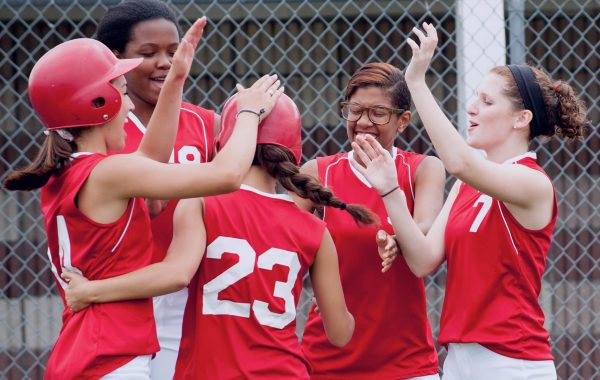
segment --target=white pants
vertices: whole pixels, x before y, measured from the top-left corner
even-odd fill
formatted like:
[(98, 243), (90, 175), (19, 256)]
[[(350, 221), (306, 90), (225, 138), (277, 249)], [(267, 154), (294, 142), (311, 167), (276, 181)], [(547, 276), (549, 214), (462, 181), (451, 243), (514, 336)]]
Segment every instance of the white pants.
[(139, 356), (134, 359), (121, 367), (104, 376), (99, 379), (101, 380), (121, 380), (125, 379), (130, 380), (150, 380), (150, 367), (151, 355), (145, 355), (143, 356)]
[(443, 380), (557, 380), (556, 370), (552, 360), (546, 360), (538, 361), (519, 359), (507, 357), (494, 352), (476, 343), (457, 343), (448, 345), (448, 354), (443, 366)]
[(174, 373), (182, 332), (183, 315), (188, 296), (188, 290), (185, 288), (180, 291), (153, 298), (154, 313), (156, 324), (160, 350), (150, 364), (152, 380), (172, 380)]

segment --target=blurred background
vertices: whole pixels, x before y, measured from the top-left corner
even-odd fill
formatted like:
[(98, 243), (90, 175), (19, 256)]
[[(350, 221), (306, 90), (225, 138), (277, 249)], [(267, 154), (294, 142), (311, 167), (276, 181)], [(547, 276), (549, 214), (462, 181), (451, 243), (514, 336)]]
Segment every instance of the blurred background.
[[(554, 181), (559, 200), (559, 216), (544, 278), (541, 299), (551, 337), (559, 379), (600, 379), (600, 161), (600, 136), (597, 130), (600, 112), (600, 0), (556, 1), (552, 0), (310, 1), (247, 0), (199, 1), (168, 0), (185, 31), (193, 20), (205, 14), (209, 20), (184, 96), (187, 101), (219, 111), (238, 81), (245, 84), (266, 73), (279, 73), (288, 94), (302, 110), (304, 160), (349, 148), (344, 123), (338, 112), (343, 90), (352, 73), (365, 63), (381, 60), (404, 68), (410, 58), (410, 49), (405, 41), (413, 26), (427, 20), (438, 28), (439, 47), (427, 79), (443, 109), (462, 133), (466, 127), (466, 105), (481, 77), (494, 65), (527, 62), (544, 68), (556, 79), (566, 80), (579, 91), (589, 108), (591, 124), (586, 141), (567, 144), (557, 140), (532, 144), (540, 162)], [(47, 357), (60, 328), (62, 306), (46, 256), (46, 244), (38, 194), (8, 193), (0, 189), (0, 379), (42, 379)], [(2, 179), (10, 168), (29, 163), (43, 139), (42, 126), (34, 114), (27, 96), (27, 78), (36, 60), (50, 48), (68, 39), (94, 36), (95, 26), (108, 7), (119, 2), (111, 0), (0, 0), (0, 175)], [(444, 267), (425, 279), (431, 323), (437, 338), (446, 273)], [(435, 154), (417, 115), (397, 143), (400, 148), (421, 153)], [(299, 336), (301, 336), (310, 291), (308, 287), (299, 309)], [(440, 347), (440, 363), (447, 353)]]

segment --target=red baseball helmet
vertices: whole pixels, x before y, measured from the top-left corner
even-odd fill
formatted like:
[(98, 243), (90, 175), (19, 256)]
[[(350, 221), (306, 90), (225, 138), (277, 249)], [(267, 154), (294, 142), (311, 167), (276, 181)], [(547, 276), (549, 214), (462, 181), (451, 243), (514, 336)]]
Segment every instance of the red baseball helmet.
[[(258, 130), (257, 144), (274, 144), (288, 149), (292, 153), (296, 160), (296, 164), (300, 163), (302, 153), (301, 138), (301, 124), (300, 113), (293, 100), (283, 93), (269, 114), (261, 123)], [(219, 133), (216, 140), (216, 150), (220, 151), (232, 134), (235, 124), (237, 112), (237, 94), (233, 94), (226, 102), (221, 113)]]
[(120, 109), (121, 105), (121, 94), (110, 82), (140, 65), (144, 58), (128, 59), (117, 59), (110, 49), (96, 39), (80, 38), (61, 43), (47, 52), (35, 64), (29, 77), (29, 97), (34, 109), (47, 129), (53, 129), (99, 125), (107, 122), (114, 118)]

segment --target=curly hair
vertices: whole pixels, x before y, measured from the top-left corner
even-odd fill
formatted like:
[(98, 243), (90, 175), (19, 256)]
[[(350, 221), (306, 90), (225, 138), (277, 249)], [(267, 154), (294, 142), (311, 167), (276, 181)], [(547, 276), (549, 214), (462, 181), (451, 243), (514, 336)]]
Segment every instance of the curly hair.
[(123, 53), (127, 44), (132, 39), (132, 31), (135, 26), (141, 22), (158, 19), (165, 19), (172, 22), (177, 29), (179, 36), (182, 36), (175, 15), (166, 3), (156, 0), (127, 0), (109, 9), (100, 21), (96, 30), (96, 38), (107, 46), (112, 50)]
[[(589, 124), (586, 107), (584, 103), (579, 97), (574, 89), (567, 83), (561, 80), (553, 81), (543, 70), (530, 66), (533, 71), (542, 92), (546, 109), (548, 123), (538, 135), (545, 136), (552, 136), (555, 134), (562, 138), (571, 140), (578, 139), (583, 139), (586, 129)], [(524, 104), (513, 76), (507, 66), (498, 66), (489, 71), (504, 78), (507, 84), (503, 90), (505, 95), (509, 98), (515, 110), (524, 110)], [(530, 133), (530, 140), (537, 136), (532, 133)]]

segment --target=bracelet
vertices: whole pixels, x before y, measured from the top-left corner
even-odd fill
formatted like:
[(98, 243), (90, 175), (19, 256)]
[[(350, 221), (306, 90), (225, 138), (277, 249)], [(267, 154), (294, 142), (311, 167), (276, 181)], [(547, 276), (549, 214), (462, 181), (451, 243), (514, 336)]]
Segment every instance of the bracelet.
[(239, 117), (240, 114), (245, 112), (254, 114), (255, 115), (258, 117), (258, 121), (260, 124), (262, 116), (266, 111), (264, 108), (261, 108), (258, 112), (251, 109), (242, 109), (238, 111), (236, 115), (236, 120), (238, 116)]
[(390, 194), (396, 190), (400, 188), (400, 187), (398, 184), (397, 186), (393, 188), (389, 191), (379, 196), (382, 198), (383, 198)]

